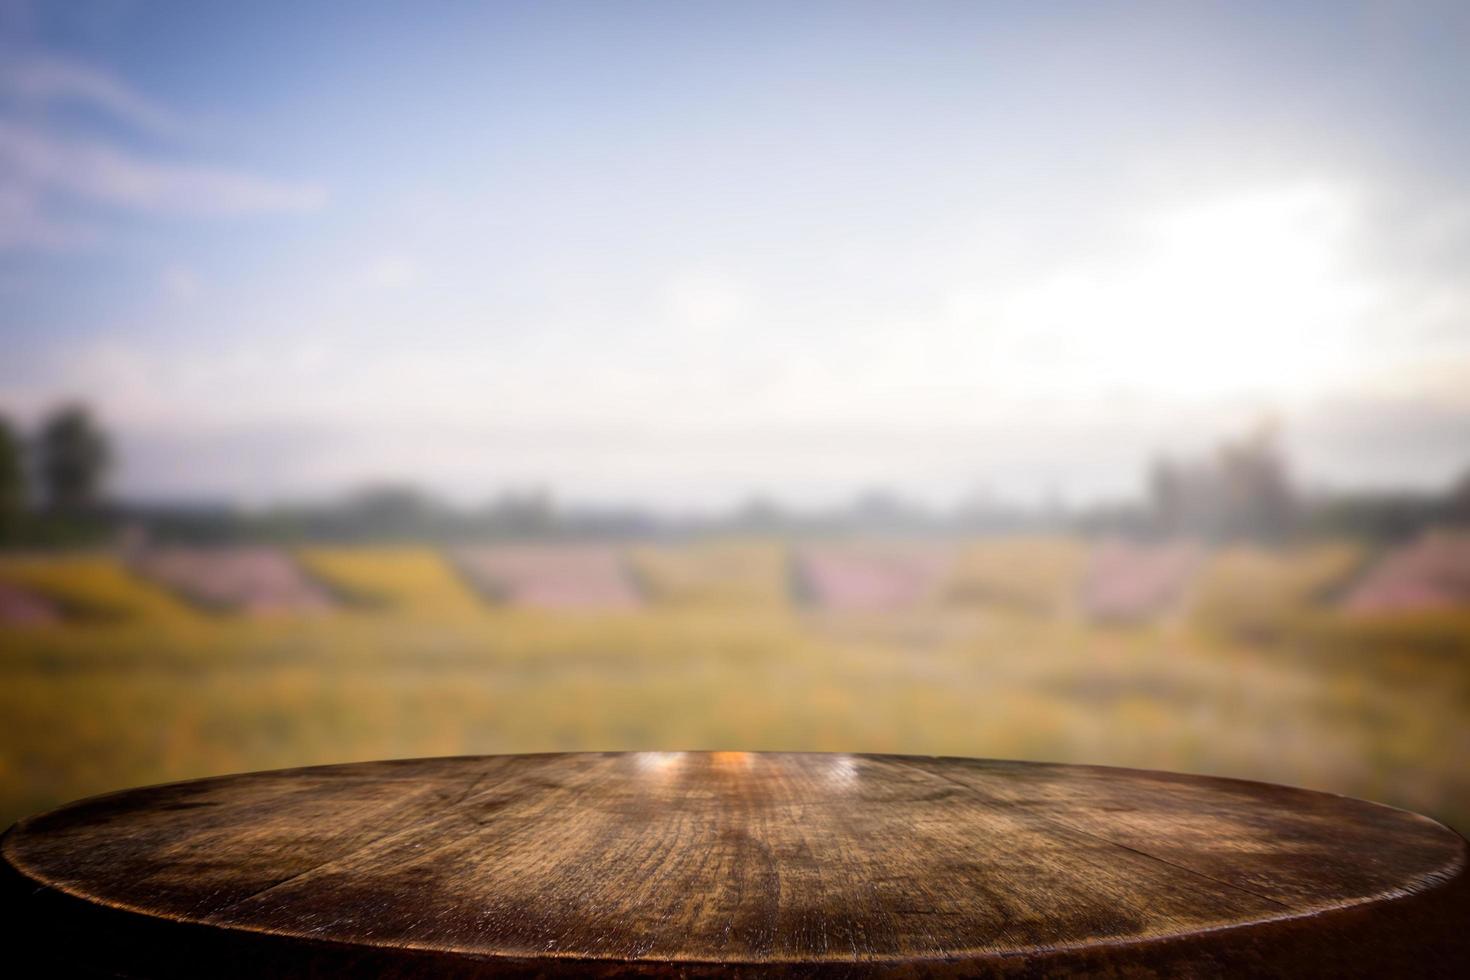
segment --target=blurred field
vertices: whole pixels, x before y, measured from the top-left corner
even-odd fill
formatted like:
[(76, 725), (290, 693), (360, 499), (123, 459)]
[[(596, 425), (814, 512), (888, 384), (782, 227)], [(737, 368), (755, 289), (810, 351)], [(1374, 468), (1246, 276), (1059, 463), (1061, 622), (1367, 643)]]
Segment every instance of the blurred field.
[(681, 546), (638, 546), (629, 550), (630, 562), (644, 592), (651, 602), (679, 606), (749, 607), (768, 608), (785, 605), (789, 588), (786, 550), (774, 542), (722, 540)]
[(305, 549), (294, 556), (313, 581), (336, 597), (335, 608), (308, 614), (256, 615), (194, 607), (106, 555), (0, 557), (0, 581), (55, 603), (64, 622), (0, 626), (0, 824), (61, 801), (122, 786), (233, 771), (395, 756), (580, 749), (730, 748), (908, 752), (1076, 761), (1226, 774), (1322, 788), (1429, 812), (1465, 830), (1470, 815), (1470, 609), (1366, 616), (1339, 611), (1338, 601), (1374, 556), (1345, 543), (1277, 551), (1230, 549), (1206, 555), (1167, 614), (1129, 622), (1094, 623), (1076, 602), (1089, 548), (1075, 539), (989, 540), (958, 546), (941, 589), (911, 609), (823, 608), (791, 599), (792, 548), (770, 541), (634, 546), (624, 556), (642, 605), (626, 611), (542, 610), (484, 602), (430, 549)]
[(389, 548), (303, 548), (297, 556), (303, 568), (349, 604), (398, 614), (458, 619), (479, 613), (481, 604), (436, 552), (428, 548), (410, 546)]

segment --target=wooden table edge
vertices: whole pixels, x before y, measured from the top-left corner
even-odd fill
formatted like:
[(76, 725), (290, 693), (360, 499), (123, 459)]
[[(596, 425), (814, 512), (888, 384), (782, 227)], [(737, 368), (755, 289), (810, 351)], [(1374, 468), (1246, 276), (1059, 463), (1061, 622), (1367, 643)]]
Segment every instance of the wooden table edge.
[[(1407, 943), (1423, 952), (1421, 976), (1457, 976), (1470, 967), (1470, 839), (1427, 814), (1336, 793), (1245, 778), (1104, 765), (1025, 761), (1022, 765), (1136, 774), (1168, 780), (1206, 780), (1332, 796), (1402, 813), (1441, 829), (1459, 842), (1455, 865), (1423, 887), (1370, 896), (1327, 909), (1268, 916), (1210, 928), (1065, 945), (1017, 948), (1003, 952), (958, 950), (940, 955), (910, 954), (869, 955), (859, 959), (622, 957), (553, 951), (531, 957), (417, 943), (329, 940), (301, 932), (218, 923), (141, 909), (38, 878), (15, 859), (10, 843), (28, 824), (66, 809), (147, 789), (277, 773), (332, 770), (380, 762), (388, 764), (487, 757), (479, 754), (326, 764), (216, 775), (97, 793), (20, 819), (0, 834), (0, 912), (8, 929), (45, 928), (38, 920), (48, 912), (88, 926), (91, 939), (112, 939), (156, 935), (157, 941), (180, 942), (196, 952), (187, 970), (115, 974), (121, 976), (194, 976), (209, 953), (260, 947), (236, 962), (249, 965), (239, 974), (212, 962), (218, 976), (255, 975), (262, 955), (271, 973), (316, 976), (323, 968), (346, 975), (418, 976), (423, 972), (471, 976), (748, 976), (908, 975), (919, 976), (988, 976), (1040, 970), (1116, 971), (1120, 964), (1168, 973), (1186, 963), (1218, 968), (1221, 976), (1247, 969), (1259, 975), (1300, 975), (1304, 955), (1337, 976), (1381, 976), (1403, 965)], [(892, 761), (961, 761), (1008, 765), (1022, 760), (886, 753), (777, 752), (759, 754), (791, 756), (853, 756)], [(630, 755), (637, 751), (524, 753), (531, 756)], [(1277, 962), (1289, 967), (1278, 973), (1271, 968)]]

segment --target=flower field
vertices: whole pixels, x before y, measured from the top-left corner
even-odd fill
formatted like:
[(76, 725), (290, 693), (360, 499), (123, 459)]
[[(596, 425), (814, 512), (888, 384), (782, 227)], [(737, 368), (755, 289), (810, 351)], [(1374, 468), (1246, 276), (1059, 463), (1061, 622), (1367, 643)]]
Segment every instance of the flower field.
[(652, 604), (683, 606), (780, 606), (787, 601), (789, 587), (786, 549), (774, 542), (730, 540), (718, 540), (676, 545), (638, 545), (629, 549), (628, 559), (641, 590)]
[(1208, 558), (1185, 598), (1195, 622), (1242, 638), (1267, 638), (1284, 630), (1305, 610), (1332, 605), (1365, 562), (1364, 549), (1343, 543), (1293, 548), (1285, 551), (1243, 546), (1223, 549)]
[(611, 548), (589, 545), (558, 545), (455, 549), (450, 559), (477, 593), (488, 602), (514, 606), (569, 611), (632, 609), (641, 604), (641, 596), (621, 553)]
[[(192, 604), (114, 555), (0, 556), (0, 587), (54, 614), (0, 622), (0, 822), (79, 796), (128, 785), (232, 771), (381, 757), (592, 748), (778, 748), (954, 754), (1079, 761), (1226, 774), (1324, 788), (1427, 811), (1466, 829), (1470, 814), (1470, 607), (1370, 612), (1345, 602), (1380, 566), (1380, 556), (1353, 544), (1198, 552), (1150, 616), (1094, 619), (1084, 603), (1098, 548), (1076, 539), (1016, 539), (953, 543), (940, 567), (894, 560), (892, 545), (741, 541), (575, 548), (477, 549), (503, 592), (487, 596), (471, 586), (458, 559), (427, 548), (305, 548), (286, 556), (305, 582), (332, 598), (328, 607), (254, 615), (244, 604), (214, 609)], [(797, 591), (796, 557), (839, 554), (863, 602), (815, 604)]]
[(350, 604), (407, 616), (464, 618), (482, 611), (482, 604), (438, 552), (426, 547), (403, 546), (370, 548), (305, 548), (297, 552), (297, 559), (308, 573)]
[(798, 549), (793, 558), (795, 582), (794, 591), (796, 600), (824, 609), (853, 612), (879, 613), (912, 609), (933, 602), (941, 595), (953, 563), (952, 549), (946, 546), (909, 543), (826, 545)]
[(194, 625), (201, 617), (185, 603), (158, 586), (132, 573), (120, 559), (109, 555), (84, 554), (60, 557), (34, 555), (0, 556), (0, 582), (38, 597), (59, 610), (69, 623), (98, 625), (104, 623), (143, 622), (162, 628)]
[(1058, 537), (1009, 537), (977, 541), (963, 547), (946, 588), (947, 599), (952, 603), (1006, 607), (1041, 615), (1067, 615), (1077, 610), (1078, 590), (1090, 549), (1081, 539)]
[(1108, 622), (1142, 622), (1162, 616), (1177, 608), (1192, 580), (1202, 558), (1200, 550), (1194, 543), (1138, 544), (1121, 541), (1109, 541), (1091, 549), (1081, 587), (1080, 601), (1086, 615), (1094, 620)]
[(1452, 610), (1470, 604), (1470, 534), (1456, 535), (1442, 533), (1429, 535), (1386, 556), (1352, 591), (1344, 603), (1350, 611), (1362, 613), (1396, 612), (1429, 609)]
[(152, 551), (134, 557), (128, 564), (139, 576), (158, 583), (192, 605), (216, 611), (232, 611), (252, 615), (267, 615), (324, 611), (333, 605), (332, 598), (325, 589), (308, 577), (285, 551), (273, 548), (251, 547), (221, 550), (175, 548)]
[(0, 582), (0, 622), (21, 626), (49, 625), (59, 623), (61, 619), (60, 611), (55, 604), (31, 591), (10, 583)]

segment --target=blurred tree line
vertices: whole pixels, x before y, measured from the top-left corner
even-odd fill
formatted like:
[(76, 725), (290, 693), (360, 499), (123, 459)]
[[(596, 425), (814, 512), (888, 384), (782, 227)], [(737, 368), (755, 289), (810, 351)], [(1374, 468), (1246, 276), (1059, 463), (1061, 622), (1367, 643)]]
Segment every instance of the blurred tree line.
[(113, 459), (110, 441), (84, 405), (73, 403), (58, 407), (44, 418), (37, 431), (28, 437), (6, 418), (0, 416), (0, 542), (25, 545), (74, 544), (91, 542), (106, 534), (112, 523), (103, 495)]
[(1250, 539), (1270, 541), (1289, 537), (1302, 529), (1303, 507), (1293, 486), (1274, 426), (1263, 425), (1242, 438), (1224, 442), (1211, 457), (1194, 461), (1178, 461), (1165, 457), (1154, 462), (1149, 477), (1154, 530), (1165, 536), (1187, 535), (1213, 539)]
[(1072, 516), (1071, 525), (1088, 533), (1108, 532), (1147, 537), (1186, 536), (1215, 541), (1252, 540), (1269, 544), (1303, 537), (1349, 537), (1384, 542), (1407, 539), (1431, 527), (1470, 525), (1470, 469), (1445, 491), (1370, 491), (1305, 493), (1295, 484), (1274, 423), (1259, 426), (1240, 437), (1223, 441), (1211, 455), (1190, 459), (1161, 456), (1149, 466), (1146, 500), (1091, 508)]
[(824, 535), (856, 532), (943, 536), (960, 534), (1073, 533), (1277, 542), (1305, 536), (1344, 536), (1383, 540), (1403, 539), (1434, 525), (1470, 525), (1470, 472), (1445, 493), (1411, 492), (1306, 495), (1296, 487), (1274, 426), (1262, 425), (1198, 458), (1160, 457), (1148, 467), (1145, 493), (1134, 499), (1070, 509), (1054, 497), (1035, 507), (1009, 503), (981, 493), (949, 511), (938, 511), (881, 490), (867, 490), (845, 506), (796, 511), (762, 496), (724, 513), (679, 518), (635, 508), (562, 507), (540, 489), (506, 492), (477, 507), (454, 506), (406, 483), (383, 483), (324, 504), (286, 504), (250, 513), (229, 505), (113, 503), (105, 494), (114, 459), (111, 441), (85, 406), (73, 402), (54, 409), (29, 436), (0, 416), (0, 545), (63, 546), (101, 543), (121, 531), (153, 540), (203, 544), (255, 541), (446, 541), (476, 539), (637, 538), (715, 533)]

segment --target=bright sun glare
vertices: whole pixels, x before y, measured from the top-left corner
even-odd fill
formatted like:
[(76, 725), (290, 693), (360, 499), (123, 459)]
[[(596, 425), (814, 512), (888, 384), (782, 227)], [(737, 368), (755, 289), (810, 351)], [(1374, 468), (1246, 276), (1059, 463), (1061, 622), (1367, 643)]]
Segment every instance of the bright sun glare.
[(1067, 269), (1022, 292), (1007, 311), (1010, 328), (1019, 336), (1048, 337), (1073, 349), (1058, 358), (1059, 368), (1075, 375), (1056, 379), (1086, 389), (1141, 386), (1162, 395), (1201, 398), (1247, 393), (1293, 394), (1309, 379), (1315, 385), (1331, 379), (1347, 353), (1343, 341), (1372, 299), (1367, 288), (1354, 282), (1350, 273), (1350, 247), (1354, 229), (1353, 197), (1339, 189), (1320, 184), (1253, 193), (1168, 209), (1142, 225), (1136, 246), (1094, 264)]

